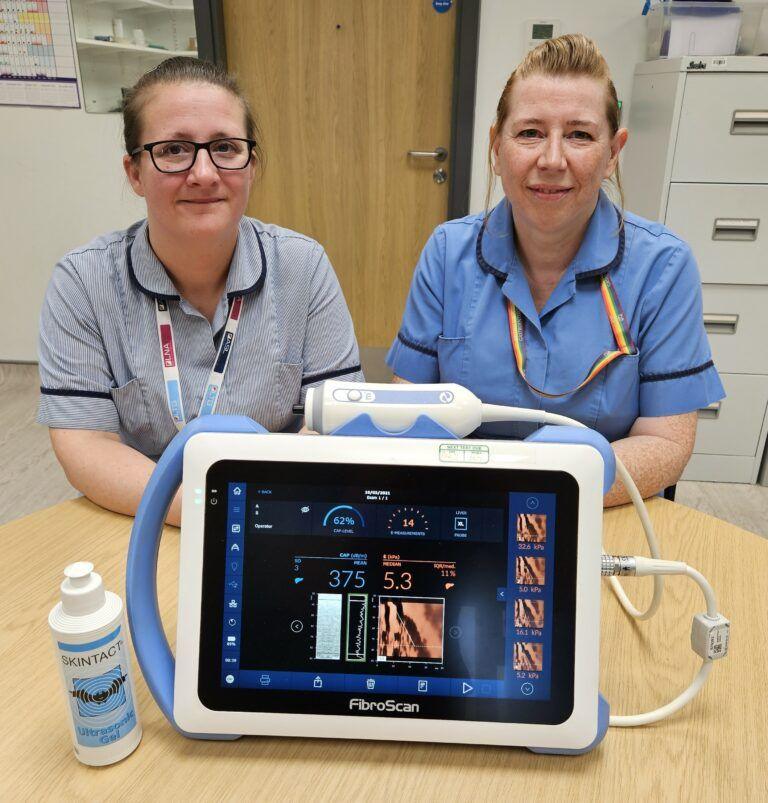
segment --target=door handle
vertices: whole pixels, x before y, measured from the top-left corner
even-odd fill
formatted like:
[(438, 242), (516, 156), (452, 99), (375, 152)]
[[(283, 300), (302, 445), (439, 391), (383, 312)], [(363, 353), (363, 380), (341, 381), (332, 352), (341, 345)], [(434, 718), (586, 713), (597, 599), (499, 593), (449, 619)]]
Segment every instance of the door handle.
[(437, 147), (434, 151), (430, 151), (408, 150), (407, 155), (414, 158), (430, 158), (440, 162), (445, 161), (448, 154), (446, 149), (442, 147)]

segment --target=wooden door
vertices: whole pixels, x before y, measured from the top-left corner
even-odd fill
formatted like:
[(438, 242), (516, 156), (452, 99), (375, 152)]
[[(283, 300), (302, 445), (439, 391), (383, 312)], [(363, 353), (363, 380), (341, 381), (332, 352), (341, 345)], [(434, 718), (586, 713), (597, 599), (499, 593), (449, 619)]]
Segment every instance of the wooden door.
[(237, 75), (252, 104), (262, 131), (268, 166), (252, 193), (247, 214), (310, 235), (325, 247), (341, 283), (361, 346), (388, 347), (397, 332), (414, 267), (422, 248), (433, 228), (446, 219), (449, 181), (438, 185), (432, 176), (439, 167), (448, 173), (449, 162), (408, 156), (408, 150), (432, 151), (439, 146), (449, 150), (456, 6), (443, 14), (435, 11), (430, 0), (224, 0), (224, 13), (228, 68)]

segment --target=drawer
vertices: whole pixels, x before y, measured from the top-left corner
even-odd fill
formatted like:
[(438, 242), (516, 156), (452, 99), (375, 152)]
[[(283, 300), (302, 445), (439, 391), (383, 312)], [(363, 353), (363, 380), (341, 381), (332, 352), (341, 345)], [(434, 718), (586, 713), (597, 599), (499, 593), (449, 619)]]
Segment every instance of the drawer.
[(768, 73), (722, 73), (718, 74), (688, 74), (686, 78), (672, 172), (672, 181), (693, 182), (748, 183), (768, 183)]
[(768, 284), (768, 185), (700, 184), (674, 183), (670, 185), (665, 222), (668, 227), (690, 245), (699, 266), (703, 282), (717, 283)]
[(768, 401), (768, 376), (733, 374), (723, 373), (721, 378), (726, 391), (727, 397), (709, 409), (699, 411), (697, 434), (693, 452), (701, 454), (755, 456), (758, 447), (763, 419)]
[(768, 374), (768, 286), (722, 285), (702, 285), (704, 322), (716, 367), (720, 372), (750, 374)]

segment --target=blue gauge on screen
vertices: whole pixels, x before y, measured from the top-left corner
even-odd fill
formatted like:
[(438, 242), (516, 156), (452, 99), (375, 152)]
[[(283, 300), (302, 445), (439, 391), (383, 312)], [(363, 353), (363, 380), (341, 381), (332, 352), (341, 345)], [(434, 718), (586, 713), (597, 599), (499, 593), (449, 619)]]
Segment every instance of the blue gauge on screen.
[(323, 530), (330, 535), (353, 535), (362, 534), (365, 527), (365, 521), (361, 512), (356, 508), (350, 505), (343, 504), (332, 507), (325, 515), (322, 522)]

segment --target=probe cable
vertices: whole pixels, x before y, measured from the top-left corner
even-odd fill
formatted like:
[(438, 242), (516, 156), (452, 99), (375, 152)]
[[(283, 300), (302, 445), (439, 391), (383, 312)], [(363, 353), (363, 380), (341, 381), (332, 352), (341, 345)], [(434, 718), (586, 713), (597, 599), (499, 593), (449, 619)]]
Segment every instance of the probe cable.
[[(648, 620), (658, 611), (663, 593), (663, 575), (687, 575), (699, 585), (705, 597), (707, 608), (706, 614), (697, 614), (693, 620), (691, 634), (692, 649), (702, 657), (702, 664), (692, 683), (677, 697), (662, 707), (638, 715), (613, 715), (609, 717), (609, 726), (632, 727), (654, 723), (680, 710), (697, 695), (707, 679), (714, 659), (726, 657), (728, 647), (730, 622), (718, 612), (715, 592), (701, 573), (684, 563), (662, 560), (657, 538), (645, 504), (632, 477), (619, 458), (615, 456), (617, 473), (627, 490), (640, 519), (647, 539), (651, 558), (607, 555), (603, 549), (601, 575), (607, 576), (612, 589), (625, 611), (634, 618)], [(581, 423), (567, 417), (538, 410), (482, 404), (483, 422), (516, 420), (520, 421), (587, 428)], [(630, 600), (616, 575), (652, 576), (654, 584), (651, 602), (645, 611), (638, 610)]]
[[(520, 421), (587, 428), (584, 424), (565, 416), (549, 413), (545, 411), (488, 404), (482, 404), (482, 422), (508, 422), (511, 418)], [(652, 558), (659, 560), (661, 556), (657, 538), (645, 504), (630, 474), (619, 458), (615, 456), (617, 473), (628, 492), (641, 521)], [(647, 609), (643, 611), (639, 610), (630, 600), (621, 584), (615, 576), (608, 577), (611, 587), (625, 611), (632, 617), (643, 620), (650, 619), (657, 611), (660, 605), (664, 587), (663, 576), (653, 575), (653, 593), (651, 601)]]

